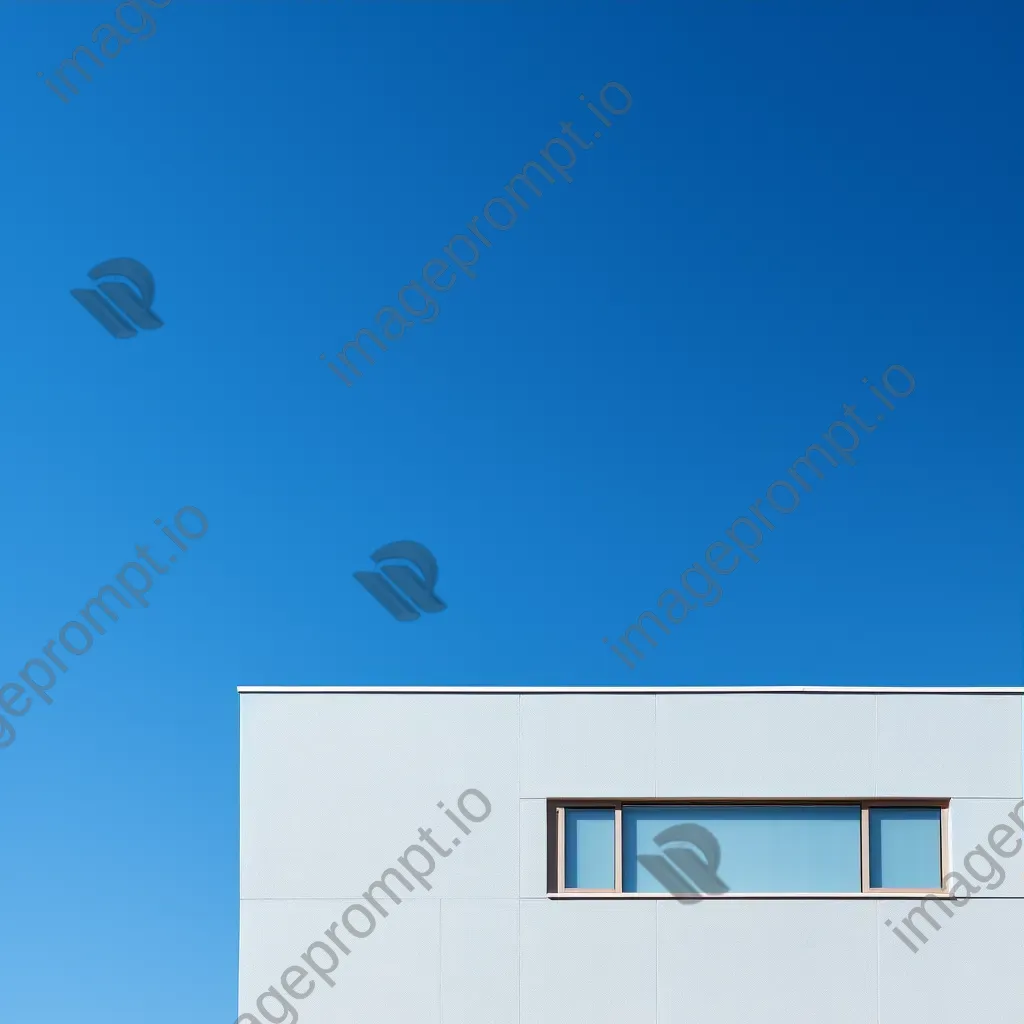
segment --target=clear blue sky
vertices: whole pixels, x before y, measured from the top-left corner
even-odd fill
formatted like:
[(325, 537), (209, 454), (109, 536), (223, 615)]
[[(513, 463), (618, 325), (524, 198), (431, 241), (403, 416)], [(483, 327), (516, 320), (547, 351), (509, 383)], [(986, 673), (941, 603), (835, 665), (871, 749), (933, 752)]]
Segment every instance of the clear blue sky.
[[(16, 722), (17, 741), (0, 752), (3, 1017), (19, 1024), (234, 1021), (237, 924), (237, 684), (770, 684), (1015, 685), (1021, 683), (1021, 8), (1016, 4), (660, 3), (173, 3), (155, 12), (156, 34), (135, 41), (65, 105), (40, 80), (114, 15), (114, 0), (4, 4), (3, 127), (3, 445), (1, 683), (9, 683), (143, 544), (163, 566), (174, 548), (153, 523), (191, 504), (210, 527), (90, 649)], [(649, 608), (842, 413), (848, 402), (868, 424), (852, 465), (831, 469), (730, 576), (716, 605), (697, 608), (632, 671), (603, 645)], [(317, 359), (355, 337), (552, 137), (565, 120), (593, 146), (517, 219), (439, 301), (437, 319), (413, 325), (350, 390)], [(437, 555), (445, 612), (399, 625), (352, 578), (379, 545), (411, 538)], [(97, 262), (125, 255), (153, 271), (162, 330), (115, 341), (70, 296)], [(889, 412), (868, 390), (893, 363), (911, 370), (917, 389)], [(612, 80), (629, 89), (633, 107), (604, 128), (585, 107)]]

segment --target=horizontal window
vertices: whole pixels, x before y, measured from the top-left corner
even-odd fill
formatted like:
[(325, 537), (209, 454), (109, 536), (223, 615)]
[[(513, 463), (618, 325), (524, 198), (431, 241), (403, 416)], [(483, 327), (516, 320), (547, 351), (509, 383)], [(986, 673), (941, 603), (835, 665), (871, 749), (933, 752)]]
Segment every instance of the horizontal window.
[(900, 891), (940, 891), (944, 875), (945, 813), (949, 801), (875, 802), (732, 801), (552, 803), (557, 892), (688, 897), (731, 894), (847, 894)]

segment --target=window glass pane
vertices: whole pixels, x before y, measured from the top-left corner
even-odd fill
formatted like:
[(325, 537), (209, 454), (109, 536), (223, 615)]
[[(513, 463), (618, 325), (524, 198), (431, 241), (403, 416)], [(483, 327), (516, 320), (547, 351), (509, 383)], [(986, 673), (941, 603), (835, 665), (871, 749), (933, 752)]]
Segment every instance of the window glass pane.
[(614, 810), (602, 808), (567, 808), (565, 812), (565, 889), (615, 889), (614, 843)]
[(870, 884), (871, 888), (922, 888), (937, 889), (941, 886), (940, 831), (940, 808), (881, 807), (869, 809)]
[(698, 805), (653, 806), (637, 805), (623, 807), (623, 889), (632, 892), (710, 893), (728, 891), (740, 893), (803, 892), (861, 892), (860, 853), (860, 807), (856, 805), (796, 805), (792, 806)]

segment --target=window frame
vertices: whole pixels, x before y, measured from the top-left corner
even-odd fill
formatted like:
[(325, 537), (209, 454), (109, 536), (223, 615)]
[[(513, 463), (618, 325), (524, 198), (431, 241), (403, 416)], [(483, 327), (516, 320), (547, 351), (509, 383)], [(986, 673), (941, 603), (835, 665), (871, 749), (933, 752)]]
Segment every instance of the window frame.
[(861, 811), (861, 893), (887, 895), (904, 893), (911, 894), (933, 893), (935, 890), (928, 888), (900, 888), (870, 887), (870, 811), (874, 808), (924, 807), (939, 810), (939, 841), (940, 853), (939, 876), (940, 882), (939, 893), (950, 894), (941, 889), (942, 880), (948, 876), (951, 862), (949, 838), (949, 801), (926, 801), (894, 800), (888, 799), (862, 803)]
[[(622, 894), (622, 802), (605, 801), (584, 803), (573, 801), (556, 807), (557, 821), (558, 858), (557, 862), (558, 878), (558, 889), (559, 893), (601, 895)], [(614, 888), (608, 889), (565, 888), (565, 832), (566, 810), (578, 809), (589, 809), (614, 810)]]
[[(807, 797), (778, 799), (686, 796), (667, 798), (552, 798), (548, 799), (548, 899), (679, 899), (691, 902), (708, 899), (880, 899), (901, 896), (919, 898), (952, 899), (951, 891), (942, 888), (942, 881), (949, 876), (951, 861), (950, 798)], [(726, 806), (855, 806), (860, 808), (860, 866), (861, 890), (852, 892), (714, 893), (644, 893), (623, 891), (623, 806), (655, 806), (695, 805)], [(871, 888), (870, 883), (870, 810), (879, 807), (931, 808), (939, 811), (939, 888)], [(565, 810), (574, 808), (609, 809), (614, 810), (614, 889), (566, 889), (565, 884)]]

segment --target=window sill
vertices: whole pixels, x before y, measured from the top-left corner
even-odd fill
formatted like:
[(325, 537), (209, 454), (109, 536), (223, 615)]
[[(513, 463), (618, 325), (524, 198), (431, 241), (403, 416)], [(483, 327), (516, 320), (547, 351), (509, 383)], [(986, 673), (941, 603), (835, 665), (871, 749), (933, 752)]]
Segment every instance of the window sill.
[(951, 893), (924, 889), (920, 890), (898, 890), (894, 889), (844, 893), (739, 893), (703, 894), (683, 893), (679, 894), (657, 893), (583, 892), (548, 892), (547, 898), (557, 900), (666, 900), (689, 902), (697, 902), (713, 900), (734, 900), (819, 899), (823, 900), (902, 899), (922, 899), (951, 900), (955, 898)]

